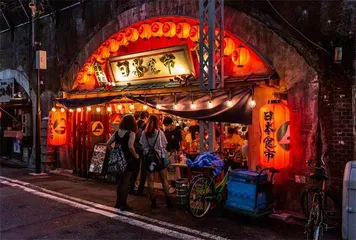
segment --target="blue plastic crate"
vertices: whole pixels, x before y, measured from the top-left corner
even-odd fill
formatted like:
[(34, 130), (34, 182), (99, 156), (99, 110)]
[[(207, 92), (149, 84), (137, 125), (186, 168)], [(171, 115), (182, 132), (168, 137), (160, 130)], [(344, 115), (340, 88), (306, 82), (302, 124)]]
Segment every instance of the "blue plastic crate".
[(260, 175), (259, 172), (255, 171), (248, 170), (242, 169), (236, 169), (238, 170), (234, 170), (230, 171), (229, 176), (229, 181), (243, 182), (250, 183), (257, 183), (267, 181), (268, 177), (268, 174), (264, 173)]
[[(228, 192), (227, 195), (226, 206), (231, 208), (238, 209), (246, 210), (247, 211), (262, 210), (266, 208), (266, 194), (267, 193), (263, 192), (256, 194), (256, 185), (252, 184), (248, 184), (241, 182), (228, 182), (227, 187)], [(255, 202), (257, 196), (257, 203), (255, 207)]]

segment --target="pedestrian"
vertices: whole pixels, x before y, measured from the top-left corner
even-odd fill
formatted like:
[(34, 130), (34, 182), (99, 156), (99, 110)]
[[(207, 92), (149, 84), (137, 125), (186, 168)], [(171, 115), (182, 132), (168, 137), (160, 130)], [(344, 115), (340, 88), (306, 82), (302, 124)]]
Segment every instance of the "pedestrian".
[(159, 128), (159, 121), (157, 116), (151, 115), (148, 120), (148, 122), (145, 131), (143, 131), (140, 142), (143, 147), (144, 153), (144, 167), (147, 172), (148, 180), (148, 188), (149, 194), (151, 201), (151, 208), (157, 208), (156, 199), (154, 188), (154, 172), (158, 172), (163, 188), (166, 198), (166, 203), (168, 208), (173, 206), (169, 197), (169, 189), (167, 179), (167, 175), (165, 169), (167, 166), (168, 161), (167, 158), (167, 152), (166, 150), (167, 142), (166, 138), (164, 134)]
[[(143, 168), (143, 149), (141, 144), (140, 143), (140, 139), (143, 131), (144, 131), (149, 114), (147, 111), (143, 111), (140, 113), (140, 117), (137, 122), (138, 130), (136, 134), (135, 142), (134, 146), (136, 151), (140, 156), (138, 167), (132, 174), (131, 178), (130, 191), (129, 193), (133, 195), (142, 196), (146, 193), (144, 193), (144, 188), (146, 180), (146, 172)], [(140, 174), (140, 179), (138, 188), (136, 192), (135, 191), (135, 185), (139, 172)]]
[(134, 146), (135, 139), (137, 130), (137, 125), (134, 116), (130, 115), (126, 115), (122, 120), (117, 131), (116, 131), (106, 143), (109, 147), (115, 141), (115, 145), (120, 144), (123, 151), (125, 157), (128, 162), (127, 168), (124, 172), (119, 175), (119, 180), (117, 188), (117, 197), (115, 207), (123, 211), (132, 209), (127, 203), (127, 198), (129, 190), (130, 180), (132, 173), (137, 167), (139, 163), (139, 156), (136, 152)]

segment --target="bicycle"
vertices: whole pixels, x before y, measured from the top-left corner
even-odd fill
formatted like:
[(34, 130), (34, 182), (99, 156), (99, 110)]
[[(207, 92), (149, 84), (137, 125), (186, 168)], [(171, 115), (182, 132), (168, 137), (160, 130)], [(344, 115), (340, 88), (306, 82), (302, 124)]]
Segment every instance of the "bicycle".
[(311, 166), (312, 161), (307, 161), (307, 165), (316, 171), (308, 176), (313, 182), (314, 180), (317, 182), (316, 186), (304, 190), (301, 199), (301, 205), (303, 212), (308, 219), (305, 228), (305, 234), (307, 235), (307, 239), (319, 240), (323, 238), (322, 237), (325, 231), (336, 228), (339, 224), (341, 216), (341, 204), (336, 200), (334, 196), (329, 193), (326, 186), (329, 179), (328, 175), (326, 173), (326, 169), (324, 159), (330, 153), (331, 149), (327, 150), (321, 157), (320, 162), (320, 166)]
[[(217, 185), (212, 177), (209, 177), (201, 175), (196, 176), (192, 181), (190, 185), (189, 195), (189, 209), (192, 215), (197, 218), (201, 218), (207, 214), (213, 202), (220, 203), (223, 201), (223, 192), (228, 181), (229, 172), (231, 171), (231, 167), (229, 167), (222, 181)], [(268, 170), (272, 173), (271, 178), (272, 182), (274, 174), (280, 171), (273, 168), (266, 168), (261, 171), (260, 174)]]

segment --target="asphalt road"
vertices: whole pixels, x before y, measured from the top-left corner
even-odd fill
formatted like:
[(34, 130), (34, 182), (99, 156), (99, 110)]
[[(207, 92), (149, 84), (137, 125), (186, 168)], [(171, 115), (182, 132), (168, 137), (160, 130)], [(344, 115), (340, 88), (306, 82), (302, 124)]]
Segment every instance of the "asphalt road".
[[(169, 210), (164, 207), (164, 198), (158, 199), (159, 208), (154, 211), (149, 210), (147, 198), (129, 196), (129, 204), (135, 208), (133, 212), (122, 212), (111, 207), (115, 199), (115, 185), (60, 176), (30, 176), (28, 170), (20, 169), (0, 168), (0, 239), (133, 239), (225, 239), (305, 239), (303, 232), (303, 226), (280, 222), (269, 219), (258, 221), (233, 215), (228, 218), (213, 213), (203, 219), (198, 220), (190, 216), (188, 212), (183, 209), (173, 209)], [(325, 239), (339, 239), (338, 234), (328, 234)]]

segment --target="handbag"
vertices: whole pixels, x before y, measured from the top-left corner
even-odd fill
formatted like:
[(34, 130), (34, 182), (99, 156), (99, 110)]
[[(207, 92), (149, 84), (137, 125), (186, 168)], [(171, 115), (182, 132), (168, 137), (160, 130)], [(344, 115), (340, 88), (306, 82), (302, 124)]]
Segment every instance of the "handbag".
[(147, 137), (145, 133), (145, 135), (147, 143), (149, 147), (149, 151), (144, 155), (145, 165), (145, 169), (150, 172), (152, 172), (160, 170), (165, 168), (166, 167), (165, 164), (164, 159), (158, 155), (158, 154), (154, 148), (155, 146), (160, 133), (160, 131), (159, 131), (156, 137), (152, 146), (150, 145)]
[(112, 173), (113, 174), (120, 174), (124, 172), (125, 172), (126, 169), (129, 162), (126, 158), (123, 151), (121, 144), (122, 143), (117, 143), (119, 144), (115, 144), (115, 146), (111, 151), (109, 156), (108, 167), (108, 172)]

